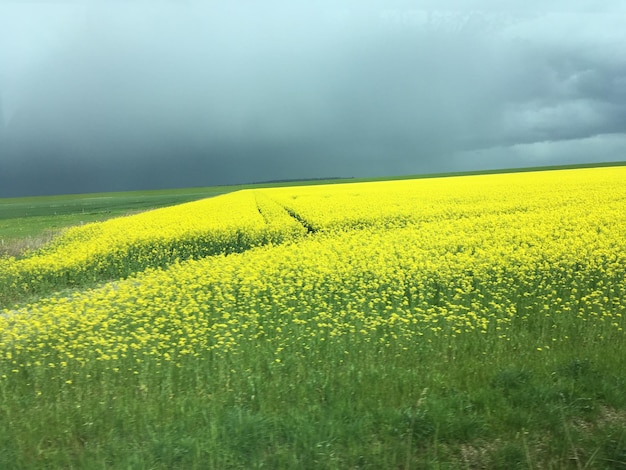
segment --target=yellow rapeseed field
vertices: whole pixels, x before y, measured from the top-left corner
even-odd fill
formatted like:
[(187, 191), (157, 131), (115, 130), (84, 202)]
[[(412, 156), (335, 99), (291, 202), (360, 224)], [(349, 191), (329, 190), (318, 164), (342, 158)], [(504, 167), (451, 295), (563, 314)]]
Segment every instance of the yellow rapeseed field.
[[(301, 356), (321, 358), (329, 344), (356, 355), (364, 345), (401, 350), (417, 343), (427, 349), (434, 340), (454, 344), (462, 337), (489, 337), (492, 343), (511, 341), (509, 331), (516, 323), (537, 324), (536, 334), (527, 338), (538, 352), (575, 339), (576, 331), (591, 322), (605, 325), (596, 341), (624, 339), (626, 295), (626, 168), (611, 168), (285, 188), (247, 191), (70, 230), (52, 246), (25, 259), (5, 261), (4, 272), (16, 271), (25, 283), (51, 270), (61, 276), (90, 270), (102, 263), (147, 266), (146, 271), (87, 290), (50, 296), (20, 308), (4, 310), (0, 317), (0, 374), (5, 381), (22, 370), (54, 369), (65, 381), (95, 366), (135, 374), (169, 363), (181, 367), (188, 358), (224, 358), (270, 350), (277, 365)], [(191, 245), (185, 258), (199, 258), (155, 269), (142, 258), (175, 260), (170, 251), (182, 250)], [(203, 253), (202, 244), (220, 247)]]
[(264, 196), (250, 191), (240, 191), (236, 193), (151, 211), (131, 216), (71, 228), (46, 247), (20, 260), (0, 260), (0, 284), (25, 293), (36, 292), (45, 285), (64, 283), (70, 286), (90, 280), (114, 279), (148, 267), (165, 266), (176, 261), (213, 255), (218, 253), (241, 252), (254, 246), (270, 243), (279, 243), (287, 239), (297, 238), (305, 232), (304, 228), (275, 203)]

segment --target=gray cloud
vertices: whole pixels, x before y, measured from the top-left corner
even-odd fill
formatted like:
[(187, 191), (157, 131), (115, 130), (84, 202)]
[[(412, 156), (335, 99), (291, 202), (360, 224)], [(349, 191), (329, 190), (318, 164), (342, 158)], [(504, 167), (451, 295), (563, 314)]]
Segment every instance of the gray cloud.
[(626, 45), (622, 25), (626, 10), (620, 3), (551, 2), (551, 8), (529, 1), (516, 10), (504, 10), (499, 2), (426, 2), (417, 10), (407, 2), (271, 2), (163, 3), (159, 4), (0, 3), (0, 196), (221, 184), (279, 179), (336, 176), (368, 176), (579, 161), (567, 142), (584, 142), (592, 152), (586, 161), (620, 159), (626, 113), (626, 62), (621, 53)]

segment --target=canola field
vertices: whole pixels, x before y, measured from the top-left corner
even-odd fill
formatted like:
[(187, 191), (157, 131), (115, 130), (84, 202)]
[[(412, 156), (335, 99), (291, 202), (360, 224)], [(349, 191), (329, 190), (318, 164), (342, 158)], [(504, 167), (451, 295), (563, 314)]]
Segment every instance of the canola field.
[[(264, 465), (276, 468), (420, 468), (420, 462), (449, 463), (449, 468), (528, 467), (551, 458), (554, 469), (565, 463), (601, 468), (626, 457), (626, 435), (598, 425), (576, 426), (577, 420), (601, 420), (610, 413), (617, 429), (624, 425), (626, 270), (626, 167), (604, 168), (248, 190), (70, 229), (43, 249), (18, 259), (0, 259), (0, 392), (6, 405), (0, 411), (17, 437), (32, 433), (34, 414), (16, 410), (45, 408), (48, 418), (31, 440), (0, 435), (6, 456), (27, 466), (79, 465), (87, 458), (103, 459), (103, 466), (130, 465), (140, 455), (136, 468), (248, 468)], [(155, 431), (165, 416), (182, 425), (183, 442)], [(105, 435), (119, 434), (118, 457), (106, 460)], [(152, 446), (127, 447), (130, 436), (147, 434)], [(608, 429), (598, 440), (584, 429)], [(592, 391), (580, 374), (604, 388)], [(120, 415), (140, 412), (145, 405), (145, 418)], [(40, 446), (40, 454), (29, 452), (29, 446)], [(549, 434), (532, 434), (548, 426)]]

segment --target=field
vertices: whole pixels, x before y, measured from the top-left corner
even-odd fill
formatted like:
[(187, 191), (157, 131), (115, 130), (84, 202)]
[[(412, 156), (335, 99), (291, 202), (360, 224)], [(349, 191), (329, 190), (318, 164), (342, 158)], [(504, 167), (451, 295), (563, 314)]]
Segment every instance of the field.
[[(304, 186), (234, 188), (208, 199), (160, 200), (180, 204), (65, 229), (35, 250), (0, 259), (0, 451), (0, 468), (414, 468), (603, 468), (626, 469), (626, 166)], [(127, 201), (115, 212), (105, 204), (94, 210), (94, 218), (130, 212)]]

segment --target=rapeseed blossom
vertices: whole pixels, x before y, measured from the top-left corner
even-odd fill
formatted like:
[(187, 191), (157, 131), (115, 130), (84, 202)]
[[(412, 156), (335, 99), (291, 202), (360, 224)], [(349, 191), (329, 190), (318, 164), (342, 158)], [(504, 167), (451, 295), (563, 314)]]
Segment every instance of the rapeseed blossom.
[(286, 213), (284, 209), (262, 195), (247, 190), (235, 193), (151, 211), (139, 214), (71, 228), (49, 245), (25, 258), (17, 260), (0, 260), (0, 293), (9, 289), (25, 292), (36, 292), (50, 285), (64, 284), (70, 286), (106, 279), (114, 279), (151, 267), (163, 267), (178, 261), (221, 253), (240, 252), (258, 245), (294, 239), (305, 233), (304, 228)]
[[(276, 366), (283, 366), (290, 355), (323, 356), (325, 348), (340, 345), (349, 353), (364, 345), (380, 348), (427, 347), (437, 341), (454, 346), (462, 336), (487, 337), (493, 342), (509, 341), (511, 329), (524, 325), (537, 333), (535, 350), (544, 351), (576, 334), (562, 325), (603, 324), (603, 340), (623, 338), (626, 309), (626, 253), (625, 168), (602, 169), (560, 171), (257, 190), (161, 210), (69, 231), (61, 240), (35, 256), (1, 265), (36, 277), (48, 262), (63, 272), (100, 262), (137, 263), (139, 259), (168, 258), (174, 248), (183, 251), (187, 240), (205, 240), (222, 248), (204, 253), (198, 244), (186, 261), (150, 267), (126, 279), (118, 279), (89, 290), (52, 296), (0, 315), (0, 374), (35, 368), (79, 370), (96, 366), (138, 372), (168, 364), (180, 367), (188, 358), (225, 358), (271, 350)], [(230, 243), (243, 243), (245, 249), (229, 249)], [(91, 246), (96, 241), (107, 249)]]

